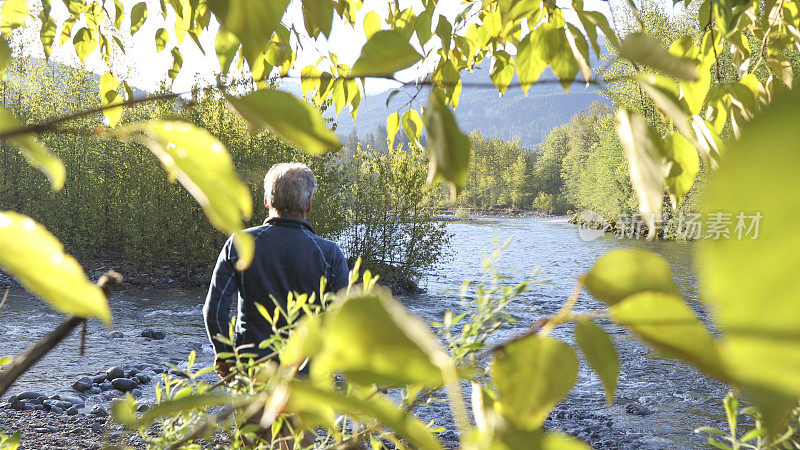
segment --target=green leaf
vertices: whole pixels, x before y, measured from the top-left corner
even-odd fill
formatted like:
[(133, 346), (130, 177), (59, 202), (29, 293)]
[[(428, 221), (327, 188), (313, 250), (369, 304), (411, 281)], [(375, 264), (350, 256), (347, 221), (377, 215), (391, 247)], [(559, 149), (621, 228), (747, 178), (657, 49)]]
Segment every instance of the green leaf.
[(73, 43), (76, 53), (80, 60), (82, 62), (98, 48), (98, 41), (93, 33), (88, 28), (81, 28), (75, 35), (73, 38)]
[(565, 36), (581, 74), (585, 81), (589, 82), (591, 78), (591, 69), (589, 63), (589, 51), (588, 44), (582, 33), (578, 28), (571, 24), (567, 24), (567, 31)]
[(796, 407), (800, 392), (800, 308), (796, 294), (800, 289), (800, 240), (794, 235), (800, 199), (795, 193), (800, 192), (800, 129), (796, 125), (800, 112), (800, 95), (794, 91), (787, 95), (776, 98), (766, 111), (745, 126), (741, 139), (730, 147), (712, 183), (708, 185), (702, 210), (707, 213), (720, 211), (732, 214), (731, 239), (705, 240), (700, 248), (697, 264), (703, 274), (704, 290), (712, 304), (711, 312), (722, 330), (722, 354), (733, 377), (762, 412), (771, 433), (776, 433), (783, 417), (791, 408)]
[(520, 42), (516, 57), (517, 75), (521, 86), (526, 94), (531, 85), (536, 82), (544, 70), (547, 64), (541, 55), (540, 37), (541, 31), (538, 27), (523, 38)]
[(698, 80), (697, 62), (688, 58), (677, 57), (669, 52), (655, 39), (641, 32), (636, 32), (628, 35), (623, 41), (620, 48), (620, 56), (631, 61), (636, 64), (644, 65), (660, 71), (668, 75), (684, 80), (693, 81)]
[(137, 407), (136, 401), (129, 395), (124, 398), (111, 404), (111, 414), (115, 421), (129, 428), (134, 428), (137, 421), (136, 411)]
[(155, 41), (157, 52), (159, 53), (164, 50), (169, 39), (169, 35), (168, 31), (164, 28), (159, 28), (155, 34)]
[(115, 10), (114, 27), (120, 30), (124, 16), (124, 6), (121, 0), (114, 0)]
[(136, 137), (156, 155), (171, 178), (178, 180), (197, 201), (214, 227), (226, 234), (234, 234), (234, 243), (238, 252), (237, 269), (242, 270), (250, 264), (254, 244), (251, 236), (246, 233), (236, 233), (244, 228), (243, 220), (249, 219), (252, 213), (252, 201), (248, 187), (240, 179), (236, 173), (232, 160), (224, 145), (208, 132), (196, 126), (181, 121), (160, 120), (141, 124), (134, 124), (120, 131), (120, 135), (124, 136), (142, 130), (144, 135)]
[(705, 372), (725, 382), (729, 378), (723, 368), (716, 344), (709, 333), (683, 299), (675, 295), (661, 292), (647, 291), (634, 294), (609, 308), (613, 319), (631, 330), (656, 350), (668, 357), (674, 357), (694, 365)]
[(662, 203), (664, 187), (665, 169), (664, 151), (661, 138), (653, 127), (649, 124), (645, 118), (637, 114), (632, 114), (621, 108), (616, 114), (616, 130), (627, 157), (629, 166), (629, 172), (633, 188), (639, 201), (639, 210), (647, 222), (649, 232), (648, 239), (653, 239), (656, 231), (655, 222), (660, 221), (662, 216)]
[(0, 357), (0, 368), (1, 368), (6, 365), (7, 365), (13, 361), (13, 359), (9, 357)]
[(428, 182), (432, 182), (436, 176), (440, 175), (450, 183), (454, 198), (466, 184), (469, 167), (470, 153), (470, 142), (469, 137), (462, 133), (458, 127), (452, 112), (445, 104), (439, 95), (434, 91), (429, 96), (429, 102), (423, 113), (428, 138), (427, 143), (430, 160)]
[(101, 289), (90, 282), (80, 265), (72, 256), (65, 254), (61, 243), (44, 227), (28, 217), (14, 212), (0, 212), (0, 266), (18, 280), (29, 291), (45, 300), (57, 310), (63, 313), (84, 317), (94, 316), (100, 318), (108, 324), (111, 322), (111, 315), (106, 298)]
[(684, 137), (677, 133), (673, 133), (666, 143), (666, 156), (668, 163), (669, 170), (665, 182), (673, 207), (677, 208), (692, 186), (699, 170), (699, 156), (695, 147)]
[(65, 20), (62, 24), (62, 28), (59, 41), (59, 46), (64, 44), (72, 35), (72, 29), (78, 17), (73, 16)]
[(198, 409), (204, 409), (210, 407), (241, 403), (242, 400), (226, 394), (211, 393), (205, 394), (199, 394), (195, 394), (165, 401), (152, 406), (135, 422), (135, 426), (130, 428), (148, 427), (156, 419), (160, 417), (172, 415)]
[[(51, 17), (46, 17), (42, 22), (42, 26), (40, 32), (40, 38), (46, 58), (50, 57), (52, 50), (52, 46), (55, 40), (55, 37), (57, 26), (54, 19)], [(4, 43), (7, 47), (4, 40), (2, 46)]]
[(224, 30), (219, 30), (215, 39), (215, 48), (222, 73), (227, 73), (234, 58), (240, 46), (240, 42), (233, 33), (228, 32)]
[(501, 96), (505, 93), (514, 75), (515, 68), (513, 59), (509, 54), (501, 50), (500, 50), (493, 53), (492, 63), (489, 75), (491, 80), (498, 90)]
[[(117, 92), (120, 82), (111, 72), (107, 72), (100, 78), (100, 90), (101, 104), (105, 106), (115, 104), (122, 103), (122, 96)], [(103, 110), (103, 115), (107, 118), (109, 127), (115, 127), (121, 118), (123, 113), (123, 106), (114, 108)]]
[(383, 425), (393, 430), (401, 437), (408, 440), (413, 448), (428, 449), (442, 449), (441, 444), (434, 436), (425, 424), (399, 408), (395, 404), (380, 396), (365, 400), (359, 399), (351, 395), (345, 395), (337, 391), (317, 388), (298, 380), (293, 380), (290, 385), (289, 410), (302, 416), (313, 415), (326, 425), (334, 427), (335, 414), (344, 414), (351, 417), (359, 418), (363, 417), (374, 418)]
[(669, 267), (663, 258), (647, 250), (632, 248), (620, 248), (607, 253), (600, 258), (586, 276), (584, 284), (592, 296), (610, 306), (614, 305), (630, 295), (645, 291), (652, 291), (673, 294), (677, 294), (671, 275)]
[(11, 50), (6, 40), (4, 39), (0, 39), (0, 72), (5, 71), (9, 62), (11, 58)]
[[(56, 191), (60, 190), (64, 185), (66, 177), (66, 170), (64, 165), (61, 160), (48, 151), (44, 146), (31, 135), (27, 134), (9, 138), (10, 142), (19, 149), (30, 165), (42, 171), (48, 178), (52, 188)], [(0, 108), (0, 132), (6, 132), (11, 130), (20, 126), (17, 120), (10, 111), (4, 108)]]
[(148, 11), (146, 2), (141, 2), (135, 5), (134, 5), (131, 11), (131, 19), (130, 32), (132, 36), (142, 27), (145, 22), (147, 18)]
[(404, 131), (411, 141), (419, 144), (419, 141), (423, 127), (423, 123), (422, 119), (417, 111), (413, 109), (409, 109), (402, 117), (401, 122)]
[(368, 40), (376, 33), (381, 30), (381, 23), (382, 21), (379, 14), (374, 10), (367, 13), (364, 18), (363, 24), (365, 35)]
[(174, 47), (171, 51), (171, 53), (173, 60), (172, 65), (168, 71), (168, 76), (171, 80), (175, 80), (180, 71), (182, 67), (183, 62), (183, 58), (181, 53), (178, 47)]
[(30, 10), (26, 0), (4, 0), (0, 12), (0, 31), (5, 36), (10, 36), (11, 31), (19, 27), (24, 25), (26, 20), (29, 16)]
[(286, 92), (268, 89), (254, 92), (243, 97), (228, 99), (234, 106), (254, 127), (259, 128), (267, 127), (283, 138), (309, 153), (318, 154), (331, 149), (337, 148), (341, 145), (335, 135), (328, 127), (315, 109)]
[(395, 112), (387, 116), (387, 138), (390, 148), (394, 148), (394, 143), (397, 133), (399, 129), (399, 112)]
[(552, 408), (570, 392), (576, 380), (578, 368), (578, 360), (572, 348), (560, 341), (533, 334), (512, 342), (494, 351), (494, 358), (490, 369), (493, 382), (497, 390), (501, 413), (506, 420), (523, 430), (532, 430), (541, 426)]
[(383, 30), (375, 33), (364, 45), (358, 58), (351, 69), (351, 75), (355, 77), (383, 77), (392, 78), (395, 72), (409, 67), (419, 61), (422, 57), (410, 44), (408, 40), (400, 30)]
[(605, 389), (608, 404), (613, 404), (613, 397), (616, 389), (619, 370), (619, 364), (617, 352), (611, 339), (603, 329), (587, 320), (577, 321), (575, 329), (575, 338), (589, 364), (598, 375)]
[(253, 63), (258, 56), (266, 47), (274, 32), (278, 27), (290, 1), (288, 0), (255, 1), (251, 0), (208, 0), (207, 5), (214, 14), (221, 25), (222, 29), (231, 33), (242, 43), (243, 54), (248, 63)]
[(418, 384), (435, 387), (444, 384), (440, 365), (442, 361), (449, 361), (449, 357), (439, 345), (438, 340), (420, 319), (406, 312), (401, 305), (384, 290), (376, 289), (367, 293), (352, 293), (327, 314), (323, 336), (324, 348), (311, 362), (311, 375), (313, 380), (324, 380), (336, 373), (343, 373), (349, 381), (368, 386), (372, 384), (391, 386)]
[(320, 32), (327, 37), (329, 37), (331, 29), (333, 17), (333, 5), (331, 0), (302, 0), (302, 8), (306, 29), (311, 36), (316, 38)]

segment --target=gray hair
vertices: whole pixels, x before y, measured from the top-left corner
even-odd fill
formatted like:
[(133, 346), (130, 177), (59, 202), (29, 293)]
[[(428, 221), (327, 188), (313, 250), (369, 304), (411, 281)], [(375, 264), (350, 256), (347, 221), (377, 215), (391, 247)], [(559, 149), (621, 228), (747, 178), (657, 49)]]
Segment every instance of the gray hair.
[(297, 217), (303, 217), (314, 193), (317, 188), (316, 176), (304, 163), (279, 163), (272, 166), (266, 175), (264, 181), (265, 197), (270, 207), (275, 208), (282, 216)]

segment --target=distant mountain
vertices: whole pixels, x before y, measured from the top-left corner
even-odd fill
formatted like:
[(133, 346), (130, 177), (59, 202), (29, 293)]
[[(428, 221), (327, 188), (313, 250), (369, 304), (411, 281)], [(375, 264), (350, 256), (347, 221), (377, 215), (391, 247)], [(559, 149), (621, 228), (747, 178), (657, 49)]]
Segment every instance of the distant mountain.
[[(552, 128), (568, 122), (572, 116), (588, 108), (592, 101), (610, 105), (610, 101), (600, 95), (595, 86), (586, 87), (584, 83), (576, 81), (570, 88), (570, 92), (566, 94), (549, 67), (540, 78), (540, 82), (531, 86), (526, 97), (520, 87), (510, 87), (501, 99), (495, 87), (463, 87), (456, 115), (460, 127), (466, 132), (476, 130), (488, 137), (511, 140), (517, 137), (522, 145), (529, 148), (535, 148), (545, 138)], [(402, 93), (394, 96), (387, 110), (386, 101), (390, 91), (367, 95), (360, 105), (355, 127), (360, 137), (373, 133), (380, 126), (385, 126), (387, 115), (401, 107), (410, 99)], [(344, 109), (337, 118), (338, 126), (335, 132), (345, 140), (355, 126), (350, 116)], [(466, 73), (461, 80), (465, 83), (491, 83), (488, 74), (489, 63), (485, 63), (482, 67), (470, 74)], [(424, 103), (427, 96), (426, 89), (417, 99)], [(515, 76), (513, 83), (518, 82)]]

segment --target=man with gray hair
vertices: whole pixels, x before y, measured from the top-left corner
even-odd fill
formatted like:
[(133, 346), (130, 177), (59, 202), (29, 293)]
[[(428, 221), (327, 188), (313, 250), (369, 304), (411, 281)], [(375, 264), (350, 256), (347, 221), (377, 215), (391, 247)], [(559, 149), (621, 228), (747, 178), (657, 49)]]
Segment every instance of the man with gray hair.
[[(266, 349), (260, 349), (258, 345), (272, 335), (272, 326), (255, 307), (258, 302), (272, 313), (275, 307), (274, 299), (285, 311), (288, 293), (309, 294), (316, 293), (319, 299), (320, 278), (326, 277), (328, 291), (338, 291), (348, 285), (348, 266), (340, 248), (334, 243), (316, 235), (311, 225), (305, 220), (312, 207), (312, 196), (317, 187), (315, 174), (305, 165), (300, 163), (282, 163), (273, 165), (265, 177), (264, 204), (269, 214), (263, 225), (245, 230), (255, 239), (255, 255), (251, 264), (246, 270), (239, 272), (235, 270), (237, 254), (230, 237), (224, 246), (216, 263), (203, 311), (206, 328), (217, 355), (234, 351), (231, 347), (216, 339), (217, 335), (228, 336), (231, 304), (237, 299), (238, 310), (234, 338), (234, 346), (251, 345), (244, 352), (265, 356), (270, 352)], [(230, 365), (218, 356), (216, 360), (218, 374), (223, 378), (230, 373)], [(281, 317), (278, 327), (286, 324)]]

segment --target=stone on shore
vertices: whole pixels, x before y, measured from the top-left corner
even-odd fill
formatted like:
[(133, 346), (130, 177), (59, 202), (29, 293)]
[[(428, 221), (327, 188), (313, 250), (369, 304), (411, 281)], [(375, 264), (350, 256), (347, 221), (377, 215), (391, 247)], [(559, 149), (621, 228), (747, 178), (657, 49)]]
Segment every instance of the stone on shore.
[(138, 383), (132, 379), (126, 378), (115, 378), (111, 383), (114, 388), (118, 390), (123, 392), (127, 392), (131, 391), (137, 387), (138, 387)]
[(72, 386), (76, 391), (83, 392), (91, 389), (93, 383), (93, 379), (87, 376), (81, 378), (72, 384)]
[(124, 377), (125, 373), (123, 369), (120, 367), (115, 366), (110, 368), (106, 371), (106, 379), (110, 381), (114, 380), (115, 379)]

